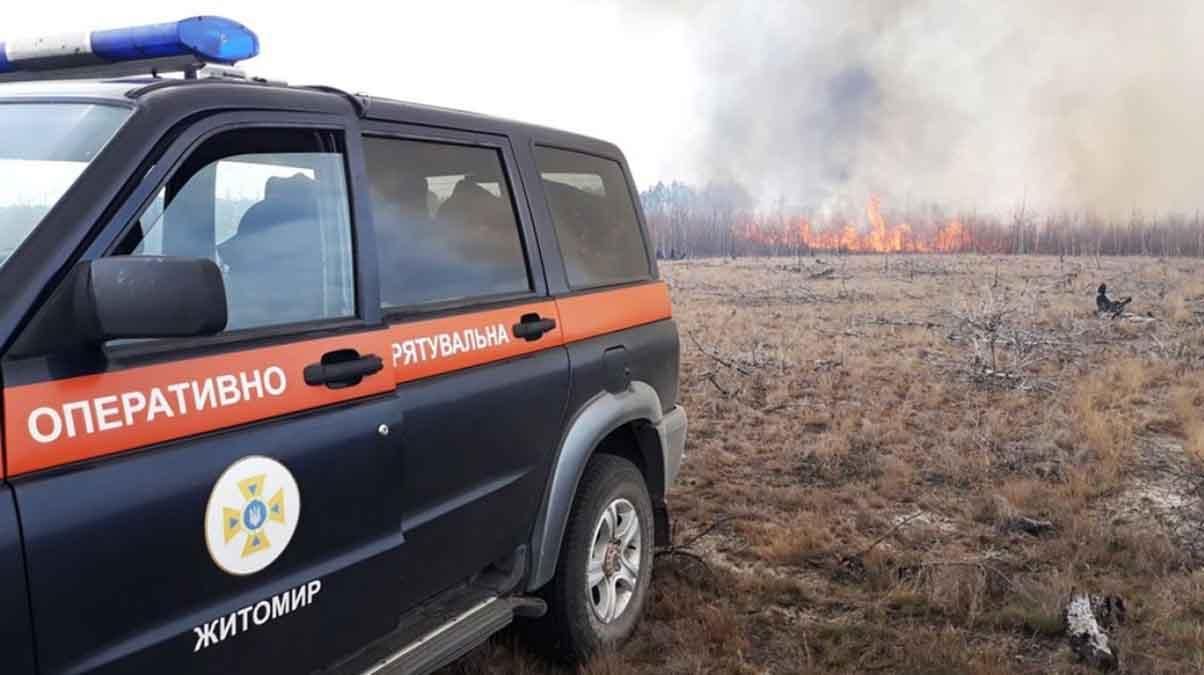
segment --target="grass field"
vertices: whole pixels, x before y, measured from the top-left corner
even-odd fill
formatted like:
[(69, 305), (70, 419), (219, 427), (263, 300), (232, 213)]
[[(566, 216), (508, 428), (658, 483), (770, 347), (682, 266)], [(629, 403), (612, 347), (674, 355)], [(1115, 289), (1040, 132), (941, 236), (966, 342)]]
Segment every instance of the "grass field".
[[(1204, 261), (1181, 259), (1065, 259), (1039, 257), (822, 255), (817, 258), (710, 260), (663, 263), (682, 336), (682, 397), (691, 421), (686, 463), (669, 500), (676, 520), (674, 548), (657, 559), (654, 597), (636, 639), (619, 653), (602, 656), (582, 670), (587, 673), (1005, 673), (1088, 672), (1074, 662), (1063, 635), (1061, 611), (1072, 589), (1119, 595), (1128, 607), (1128, 619), (1115, 635), (1125, 673), (1196, 673), (1204, 671), (1204, 539), (1200, 502), (1204, 486)], [(507, 632), (453, 668), (454, 673), (559, 673)], [(1096, 318), (1094, 289), (1103, 281), (1114, 296), (1132, 296), (1131, 317)], [(1030, 535), (1018, 526), (1022, 517), (1049, 522), (1053, 530)]]

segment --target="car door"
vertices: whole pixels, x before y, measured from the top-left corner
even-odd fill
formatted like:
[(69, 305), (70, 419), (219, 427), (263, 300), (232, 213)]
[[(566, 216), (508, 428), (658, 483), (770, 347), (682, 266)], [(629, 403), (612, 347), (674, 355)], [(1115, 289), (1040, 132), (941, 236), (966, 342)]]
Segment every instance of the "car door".
[[(21, 518), (40, 672), (307, 672), (393, 628), (400, 609), (394, 588), (401, 547), (400, 457), (388, 434), (401, 423), (392, 376), (375, 358), (387, 360), (391, 343), (379, 322), (373, 265), (361, 265), (372, 234), (354, 231), (351, 196), (360, 143), (338, 116), (263, 113), (223, 114), (195, 124), (176, 140), (121, 204), (92, 247), (107, 255), (167, 255), (211, 258), (222, 268), (229, 309), (227, 330), (209, 338), (108, 343), (102, 353), (43, 352), (20, 340), (3, 362), (6, 467)], [(50, 335), (35, 316), (30, 334)]]
[(35, 673), (33, 643), (25, 579), (25, 572), (20, 533), (12, 490), (7, 485), (0, 483), (0, 596), (6, 599), (0, 606), (0, 647), (6, 654), (5, 671), (20, 675)]
[(378, 122), (367, 126), (364, 147), (379, 257), (380, 296), (389, 333), (391, 363), (404, 418), (399, 448), (403, 456), (402, 507), (406, 540), (401, 568), (403, 607), (412, 605), (498, 562), (507, 564), (529, 539), (551, 455), (557, 445), (568, 388), (569, 368), (555, 305), (549, 298), (522, 185), (516, 180), (510, 146), (506, 137)]

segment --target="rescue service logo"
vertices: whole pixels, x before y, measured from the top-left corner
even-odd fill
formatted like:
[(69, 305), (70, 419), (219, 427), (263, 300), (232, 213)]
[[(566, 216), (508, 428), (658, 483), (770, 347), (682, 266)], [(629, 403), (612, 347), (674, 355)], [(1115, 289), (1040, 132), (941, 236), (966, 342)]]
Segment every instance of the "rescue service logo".
[(293, 476), (285, 466), (275, 460), (261, 456), (250, 456), (239, 460), (228, 467), (214, 484), (205, 513), (205, 537), (210, 556), (220, 569), (232, 575), (249, 575), (264, 569), (277, 559), (289, 544), (298, 524), (301, 507), (299, 489)]

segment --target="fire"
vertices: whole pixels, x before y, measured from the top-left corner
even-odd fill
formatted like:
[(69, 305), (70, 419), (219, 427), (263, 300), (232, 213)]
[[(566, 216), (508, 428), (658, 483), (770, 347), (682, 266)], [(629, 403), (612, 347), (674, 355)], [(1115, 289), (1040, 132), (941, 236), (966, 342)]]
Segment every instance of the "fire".
[(972, 240), (966, 227), (959, 220), (953, 219), (938, 230), (934, 243), (934, 250), (940, 252), (956, 252), (972, 248)]
[(882, 212), (880, 199), (874, 195), (868, 201), (865, 208), (866, 227), (860, 228), (852, 222), (834, 223), (817, 226), (807, 219), (801, 217), (776, 223), (748, 220), (736, 238), (765, 248), (795, 250), (802, 248), (860, 253), (919, 253), (936, 252), (949, 253), (990, 249), (975, 241), (969, 228), (960, 220), (955, 218), (934, 227), (930, 225), (926, 228), (927, 236), (917, 233), (908, 222), (889, 223)]

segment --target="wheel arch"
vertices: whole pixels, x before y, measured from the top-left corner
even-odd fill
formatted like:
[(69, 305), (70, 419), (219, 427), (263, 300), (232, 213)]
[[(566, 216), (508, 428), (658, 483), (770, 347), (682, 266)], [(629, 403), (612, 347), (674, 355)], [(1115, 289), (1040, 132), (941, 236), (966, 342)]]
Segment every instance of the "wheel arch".
[(633, 461), (644, 476), (654, 505), (663, 500), (665, 486), (665, 460), (660, 438), (654, 426), (664, 417), (659, 395), (649, 384), (633, 380), (627, 389), (617, 393), (601, 392), (580, 408), (566, 427), (549, 476), (531, 540), (532, 569), (528, 581), (528, 590), (535, 590), (547, 583), (555, 573), (567, 520), (585, 467), (591, 457), (600, 452), (621, 456)]

